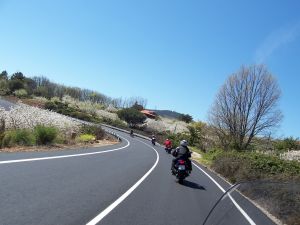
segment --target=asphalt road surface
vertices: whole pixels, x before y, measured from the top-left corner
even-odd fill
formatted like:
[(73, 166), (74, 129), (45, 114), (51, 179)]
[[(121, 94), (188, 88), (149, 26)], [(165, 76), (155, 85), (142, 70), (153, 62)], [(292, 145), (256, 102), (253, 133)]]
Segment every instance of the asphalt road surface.
[[(115, 225), (121, 224), (132, 225), (151, 225), (155, 224), (162, 225), (190, 225), (202, 224), (211, 207), (223, 193), (221, 188), (226, 189), (230, 186), (220, 178), (198, 165), (193, 165), (193, 172), (186, 180), (183, 185), (178, 184), (170, 172), (171, 157), (159, 146), (152, 147), (150, 141), (135, 138), (123, 133), (118, 133), (123, 137), (123, 141), (119, 144), (112, 146), (55, 152), (15, 153), (0, 153), (0, 225), (63, 225), (92, 224)], [(275, 224), (243, 197), (238, 197), (232, 200), (227, 198), (220, 215), (213, 215), (218, 224), (238, 225), (249, 224)]]

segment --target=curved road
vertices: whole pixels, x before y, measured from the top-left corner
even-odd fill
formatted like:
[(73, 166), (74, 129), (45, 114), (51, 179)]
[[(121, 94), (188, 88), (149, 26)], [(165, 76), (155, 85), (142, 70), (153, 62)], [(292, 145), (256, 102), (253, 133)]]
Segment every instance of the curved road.
[[(230, 186), (215, 175), (195, 163), (192, 174), (187, 179), (183, 185), (178, 184), (170, 173), (170, 165), (172, 158), (159, 146), (152, 147), (148, 141), (137, 138), (131, 138), (128, 134), (118, 133), (124, 138), (121, 143), (113, 146), (75, 150), (68, 150), (61, 152), (7, 153), (0, 153), (0, 225), (43, 225), (64, 224), (68, 225), (89, 224), (118, 225), (116, 224), (137, 225), (177, 225), (186, 224), (191, 225), (202, 224), (211, 207), (222, 194), (222, 188), (226, 189)], [(235, 196), (235, 200), (228, 199), (224, 208), (222, 218), (218, 218), (218, 224), (236, 224), (240, 225), (247, 224), (274, 224), (252, 204), (240, 196)]]

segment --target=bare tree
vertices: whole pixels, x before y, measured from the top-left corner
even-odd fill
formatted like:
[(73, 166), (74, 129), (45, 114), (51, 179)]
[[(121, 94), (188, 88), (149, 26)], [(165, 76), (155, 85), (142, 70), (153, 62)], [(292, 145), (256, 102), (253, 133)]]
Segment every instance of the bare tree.
[(136, 104), (140, 105), (144, 108), (146, 108), (147, 104), (147, 99), (137, 96), (135, 97), (126, 98), (123, 100), (124, 99), (119, 100), (122, 102), (120, 104), (122, 108), (129, 108), (135, 105)]
[(236, 73), (230, 76), (222, 87), (217, 95), (214, 103), (210, 112), (210, 123), (214, 128), (223, 146), (227, 148), (232, 147), (240, 150), (247, 149), (255, 136), (263, 134), (263, 132), (268, 131), (278, 125), (282, 119), (282, 114), (278, 107), (278, 103), (281, 93), (277, 81), (267, 69), (264, 65), (255, 65), (248, 67), (243, 67)]

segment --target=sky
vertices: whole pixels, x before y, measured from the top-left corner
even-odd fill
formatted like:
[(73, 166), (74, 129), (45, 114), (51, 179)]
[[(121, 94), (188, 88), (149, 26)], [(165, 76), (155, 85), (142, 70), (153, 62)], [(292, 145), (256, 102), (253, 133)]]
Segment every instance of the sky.
[(28, 76), (46, 76), (52, 81), (70, 86), (92, 89), (114, 98), (136, 96), (140, 96), (148, 100), (147, 108), (158, 109), (167, 109), (190, 114), (197, 120), (206, 121), (209, 110), (220, 87), (231, 74), (238, 71), (242, 65), (265, 64), (278, 81), (282, 92), (280, 107), (284, 115), (281, 126), (275, 134), (280, 137), (291, 136), (300, 137), (300, 21), (300, 0), (233, 0), (229, 1), (217, 0), (151, 0), (101, 1), (91, 0), (73, 1), (61, 0), (0, 0), (0, 70), (6, 70), (10, 74), (19, 71)]

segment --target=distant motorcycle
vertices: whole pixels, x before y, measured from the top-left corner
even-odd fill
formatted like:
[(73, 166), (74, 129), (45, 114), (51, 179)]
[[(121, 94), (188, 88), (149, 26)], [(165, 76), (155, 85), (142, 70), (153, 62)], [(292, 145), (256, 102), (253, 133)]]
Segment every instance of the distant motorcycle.
[(189, 176), (189, 172), (186, 160), (181, 159), (180, 158), (174, 166), (173, 171), (173, 175), (177, 178), (178, 182), (178, 183), (182, 184), (184, 179)]
[(156, 138), (153, 138), (151, 139), (152, 145), (156, 145)]
[(130, 136), (133, 137), (134, 137), (134, 134), (132, 129), (130, 132)]
[(166, 153), (171, 154), (172, 148), (173, 147), (165, 147), (165, 149)]

